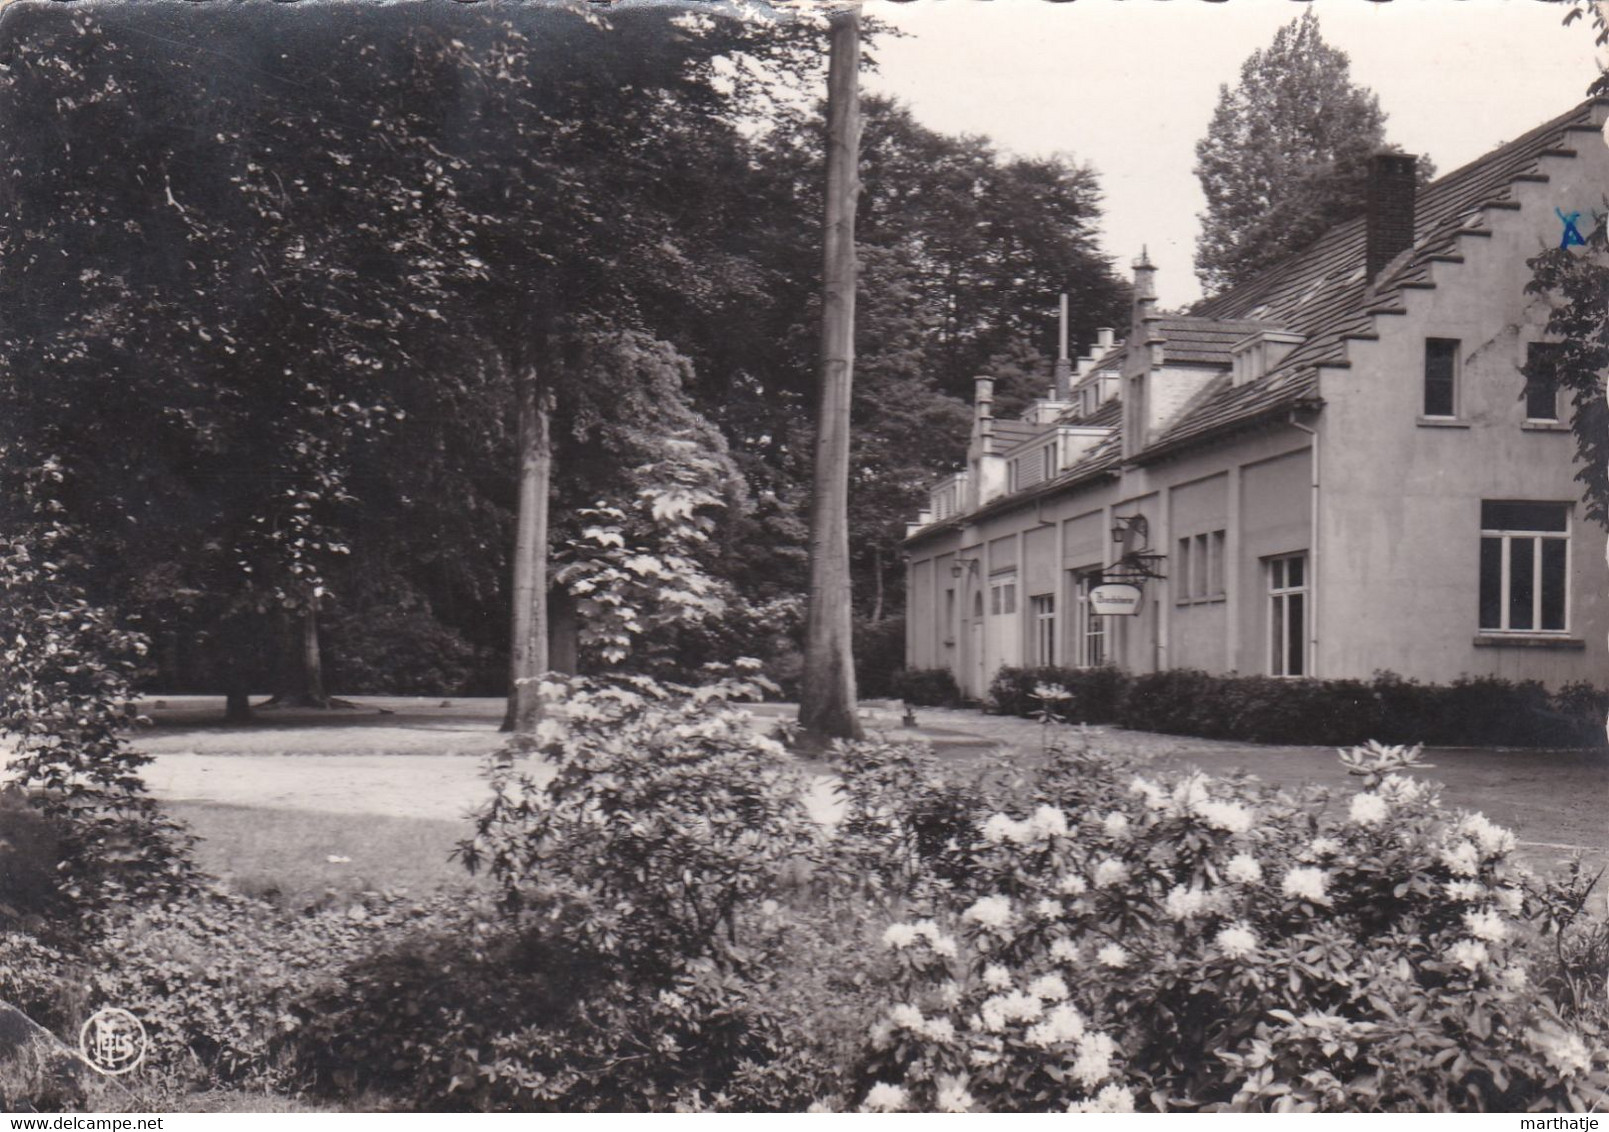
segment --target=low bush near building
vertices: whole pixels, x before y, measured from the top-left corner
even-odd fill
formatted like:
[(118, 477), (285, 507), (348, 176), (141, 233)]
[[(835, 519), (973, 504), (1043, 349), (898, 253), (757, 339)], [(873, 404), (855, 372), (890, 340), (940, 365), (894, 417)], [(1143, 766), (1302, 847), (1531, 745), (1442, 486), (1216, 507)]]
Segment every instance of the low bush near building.
[(1407, 752), (1377, 747), (1351, 753), (1363, 785), (1340, 820), (1325, 821), (1313, 800), (1196, 774), (1170, 782), (1129, 773), (1085, 752), (1062, 752), (1019, 805), (983, 819), (969, 870), (886, 927), (887, 1007), (865, 1042), (849, 1104), (868, 1110), (1119, 1111), (1583, 1111), (1602, 1104), (1609, 1081), (1602, 1035), (1583, 1019), (1567, 1017), (1533, 982), (1535, 928), (1526, 923), (1528, 879), (1509, 860), (1514, 838), (1479, 815), (1444, 810), (1432, 789), (1398, 772), (1413, 762)]
[(1535, 681), (1510, 681), (1492, 677), (1464, 678), (1447, 685), (1427, 685), (1379, 672), (1371, 681), (1288, 679), (1259, 676), (1220, 676), (1186, 668), (1131, 676), (1117, 669), (1005, 668), (998, 671), (990, 690), (990, 704), (994, 711), (1028, 717), (1041, 710), (1035, 689), (1048, 683), (1069, 693), (1055, 709), (1069, 723), (1117, 723), (1130, 729), (1253, 742), (1300, 745), (1352, 745), (1370, 740), (1450, 746), (1571, 747), (1606, 745), (1605, 717), (1609, 712), (1609, 693), (1583, 683), (1568, 685), (1553, 693)]
[(910, 705), (932, 707), (952, 707), (960, 705), (963, 697), (951, 671), (944, 668), (929, 669), (899, 669), (890, 674), (889, 681), (889, 696), (901, 699)]

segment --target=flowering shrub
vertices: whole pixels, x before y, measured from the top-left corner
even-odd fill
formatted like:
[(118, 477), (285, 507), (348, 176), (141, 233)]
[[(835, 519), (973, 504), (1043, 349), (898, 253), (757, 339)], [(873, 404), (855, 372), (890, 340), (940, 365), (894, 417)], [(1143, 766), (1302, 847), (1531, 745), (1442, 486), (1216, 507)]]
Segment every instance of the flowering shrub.
[(969, 847), (973, 869), (947, 886), (935, 884), (929, 907), (888, 927), (884, 940), (890, 965), (889, 1003), (863, 1051), (852, 1104), (869, 1110), (1347, 1110), (1372, 1111), (1581, 1109), (1604, 1099), (1606, 1054), (1596, 1033), (1567, 1021), (1530, 980), (1523, 874), (1512, 864), (1513, 836), (1480, 815), (1447, 811), (1432, 788), (1397, 772), (1414, 764), (1412, 754), (1374, 746), (1351, 754), (1364, 787), (1330, 818), (1316, 797), (1293, 797), (1251, 783), (1192, 774), (1172, 781), (1132, 773), (1084, 750), (1060, 751), (1019, 808), (986, 817)]
[(415, 995), (416, 1014), (369, 1038), (355, 1064), (373, 1080), (422, 1093), (422, 1102), (481, 1108), (639, 1109), (719, 1095), (740, 1072), (776, 1060), (786, 1038), (767, 1000), (780, 961), (774, 892), (814, 847), (818, 833), (803, 804), (803, 782), (779, 744), (765, 737), (735, 701), (763, 691), (754, 680), (724, 675), (701, 688), (678, 687), (635, 676), (611, 683), (576, 678), (543, 684), (545, 712), (533, 744), (553, 773), (542, 780), (507, 750), (490, 760), (491, 799), (476, 817), (476, 836), (458, 849), (468, 866), (486, 869), (497, 884), (504, 920), (478, 945), (459, 976), (434, 989), (435, 971), (463, 942), (446, 934), (375, 959), (333, 1011), (358, 1025), (362, 1004), (384, 1003), (402, 985)]
[(816, 829), (803, 805), (803, 779), (790, 766), (782, 745), (762, 735), (733, 701), (762, 691), (754, 682), (725, 677), (699, 689), (664, 685), (645, 677), (630, 677), (613, 684), (584, 679), (547, 682), (541, 689), (546, 708), (533, 744), (553, 773), (540, 781), (506, 751), (491, 756), (488, 771), (493, 796), (476, 817), (476, 837), (458, 848), (470, 870), (485, 867), (499, 884), (505, 909), (523, 928), (541, 934), (562, 931), (571, 945), (629, 971), (673, 974), (689, 959), (729, 960), (735, 952), (739, 908), (771, 894), (784, 868), (812, 847)]
[(85, 929), (118, 903), (184, 892), (193, 879), (187, 834), (163, 814), (146, 791), (138, 769), (150, 759), (130, 748), (125, 731), (137, 721), (131, 705), (133, 680), (146, 649), (143, 638), (118, 628), (106, 611), (90, 603), (74, 581), (70, 533), (57, 523), (40, 522), (0, 542), (0, 734), (15, 743), (8, 765), (15, 786), (51, 823), (59, 843), (55, 885), (70, 911)]

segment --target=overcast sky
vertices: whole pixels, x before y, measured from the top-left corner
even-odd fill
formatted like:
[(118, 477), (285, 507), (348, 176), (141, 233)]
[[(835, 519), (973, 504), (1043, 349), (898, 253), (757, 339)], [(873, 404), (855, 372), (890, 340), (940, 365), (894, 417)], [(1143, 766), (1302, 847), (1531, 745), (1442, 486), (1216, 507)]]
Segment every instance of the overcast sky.
[[(1149, 247), (1163, 306), (1178, 307), (1199, 297), (1192, 256), (1203, 200), (1193, 171), (1195, 142), (1205, 133), (1221, 83), (1235, 84), (1243, 60), (1302, 10), (1294, 0), (1078, 0), (1066, 4), (1041, 0), (869, 0), (864, 9), (910, 33), (908, 39), (885, 38), (875, 53), (880, 67), (865, 86), (908, 102), (920, 122), (943, 132), (984, 134), (1003, 149), (1026, 155), (1069, 154), (1096, 167), (1105, 196), (1102, 244), (1124, 275), (1143, 244)], [(1410, 152), (1428, 154), (1444, 174), (1577, 104), (1596, 73), (1592, 36), (1584, 20), (1564, 29), (1561, 6), (1536, 0), (1314, 0), (1323, 36), (1350, 56), (1353, 81), (1376, 91), (1387, 114), (1387, 138)]]

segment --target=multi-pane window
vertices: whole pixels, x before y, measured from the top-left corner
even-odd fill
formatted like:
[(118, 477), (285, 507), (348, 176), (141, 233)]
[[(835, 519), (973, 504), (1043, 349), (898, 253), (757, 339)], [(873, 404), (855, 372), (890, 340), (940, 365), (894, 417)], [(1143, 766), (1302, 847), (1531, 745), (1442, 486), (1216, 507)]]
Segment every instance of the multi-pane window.
[(1073, 574), (1074, 595), (1077, 605), (1074, 648), (1077, 667), (1097, 667), (1107, 663), (1106, 633), (1107, 629), (1107, 617), (1093, 612), (1087, 595), (1091, 587), (1099, 582), (1100, 571)]
[(954, 638), (957, 631), (956, 614), (957, 604), (957, 596), (955, 588), (947, 588), (945, 592), (945, 598), (943, 620), (939, 628), (941, 640), (948, 644), (953, 644)]
[(1423, 415), (1427, 417), (1451, 418), (1456, 416), (1457, 365), (1460, 341), (1451, 339), (1429, 338), (1426, 342), (1424, 372)]
[(990, 580), (990, 611), (992, 615), (1008, 615), (1017, 613), (1017, 600), (1015, 575)]
[(1568, 628), (1569, 509), (1566, 503), (1483, 501), (1481, 507), (1479, 626), (1485, 632), (1562, 632)]
[(1555, 368), (1560, 347), (1559, 343), (1529, 343), (1527, 349), (1525, 399), (1527, 421), (1556, 422), (1558, 418), (1558, 390)]
[(1033, 622), (1034, 638), (1033, 663), (1042, 666), (1053, 666), (1056, 662), (1056, 629), (1055, 598), (1053, 594), (1043, 594), (1030, 597), (1030, 610)]
[(1172, 572), (1176, 580), (1176, 602), (1180, 604), (1201, 601), (1213, 601), (1222, 599), (1225, 593), (1224, 570), (1225, 531), (1219, 530), (1178, 539), (1176, 560)]
[(1308, 584), (1305, 553), (1268, 559), (1270, 674), (1277, 676), (1300, 676), (1305, 674), (1305, 650)]

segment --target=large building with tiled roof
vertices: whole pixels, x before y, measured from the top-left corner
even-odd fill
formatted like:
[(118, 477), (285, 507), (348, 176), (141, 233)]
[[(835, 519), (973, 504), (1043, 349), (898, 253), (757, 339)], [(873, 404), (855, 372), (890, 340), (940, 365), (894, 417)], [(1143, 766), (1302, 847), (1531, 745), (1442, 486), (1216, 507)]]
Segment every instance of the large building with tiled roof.
[(1575, 446), (1557, 390), (1524, 382), (1519, 367), (1546, 345), (1547, 301), (1526, 291), (1529, 257), (1560, 242), (1566, 216), (1602, 209), (1609, 190), (1608, 100), (1591, 100), (1427, 186), (1417, 186), (1412, 157), (1385, 153), (1374, 159), (1366, 215), (1336, 227), (1268, 271), (1179, 315), (1156, 309), (1153, 267), (1141, 256), (1127, 337), (1106, 330), (1083, 359), (1058, 362), (1053, 386), (1016, 421), (993, 417), (991, 380), (979, 377), (967, 468), (938, 485), (907, 535), (907, 664), (951, 669), (964, 691), (980, 698), (1001, 665), (1120, 665), (1134, 671), (1186, 668), (1286, 676), (1365, 677), (1381, 669), (1435, 683), (1481, 674), (1558, 684), (1609, 677), (1609, 584), (1600, 531), (1586, 524), (1575, 478)]

